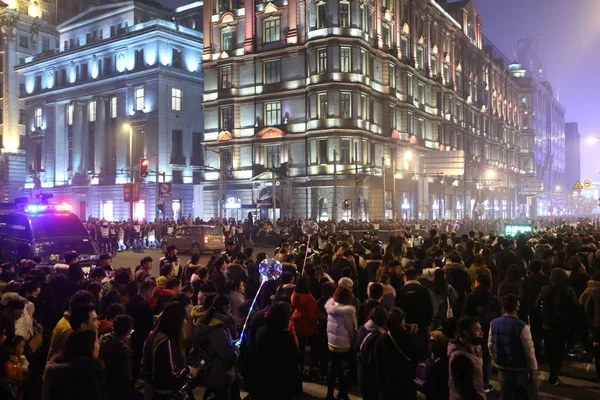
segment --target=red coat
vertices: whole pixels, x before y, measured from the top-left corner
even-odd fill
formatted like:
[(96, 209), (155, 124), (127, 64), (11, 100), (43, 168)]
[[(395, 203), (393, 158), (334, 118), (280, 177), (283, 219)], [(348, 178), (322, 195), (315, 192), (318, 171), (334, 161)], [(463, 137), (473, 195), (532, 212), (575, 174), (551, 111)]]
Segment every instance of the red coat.
[(317, 333), (317, 326), (319, 315), (317, 304), (313, 296), (310, 294), (299, 293), (294, 291), (292, 295), (291, 300), (294, 311), (293, 310), (292, 320), (294, 323), (296, 334), (299, 336), (310, 336)]

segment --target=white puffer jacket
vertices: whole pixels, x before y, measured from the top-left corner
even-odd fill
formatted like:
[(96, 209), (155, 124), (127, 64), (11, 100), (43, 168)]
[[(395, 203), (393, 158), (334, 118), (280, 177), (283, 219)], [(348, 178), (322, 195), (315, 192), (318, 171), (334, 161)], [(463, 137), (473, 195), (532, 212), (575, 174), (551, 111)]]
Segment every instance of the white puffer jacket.
[(345, 349), (353, 347), (356, 336), (357, 323), (356, 316), (356, 310), (354, 306), (350, 305), (343, 305), (336, 302), (331, 298), (325, 303), (325, 309), (328, 315), (327, 330), (328, 342), (329, 346), (339, 349)]

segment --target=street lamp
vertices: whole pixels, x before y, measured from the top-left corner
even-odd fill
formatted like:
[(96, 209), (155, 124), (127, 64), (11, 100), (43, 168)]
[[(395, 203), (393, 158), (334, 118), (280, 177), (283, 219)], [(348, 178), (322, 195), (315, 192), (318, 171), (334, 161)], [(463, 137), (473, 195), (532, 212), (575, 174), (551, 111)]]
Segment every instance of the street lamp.
[(488, 170), (486, 173), (486, 177), (489, 179), (494, 179), (496, 176), (496, 172), (493, 170)]
[[(124, 131), (128, 131), (129, 135), (129, 168), (130, 182), (132, 185), (134, 181), (133, 170), (133, 128), (130, 123), (126, 123), (122, 126)], [(130, 216), (130, 221), (133, 222), (133, 199), (131, 196), (130, 201), (130, 208), (129, 212)], [(129, 189), (131, 190), (131, 195), (133, 195), (133, 186)]]

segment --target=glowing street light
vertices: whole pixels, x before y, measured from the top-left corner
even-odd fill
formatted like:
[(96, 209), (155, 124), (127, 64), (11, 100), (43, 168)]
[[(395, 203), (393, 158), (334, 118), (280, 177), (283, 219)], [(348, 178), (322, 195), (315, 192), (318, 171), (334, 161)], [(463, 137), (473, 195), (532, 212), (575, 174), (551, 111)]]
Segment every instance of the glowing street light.
[(489, 179), (494, 179), (496, 176), (496, 172), (493, 170), (488, 170), (486, 174), (486, 177)]

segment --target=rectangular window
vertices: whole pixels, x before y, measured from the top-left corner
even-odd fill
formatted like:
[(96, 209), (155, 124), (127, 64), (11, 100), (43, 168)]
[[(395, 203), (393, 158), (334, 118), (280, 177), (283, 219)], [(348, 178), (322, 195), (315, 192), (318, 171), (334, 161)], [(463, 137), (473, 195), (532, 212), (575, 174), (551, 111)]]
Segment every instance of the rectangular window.
[(72, 105), (68, 105), (67, 108), (67, 125), (69, 126), (73, 125), (74, 119), (74, 106)]
[(24, 35), (19, 35), (18, 37), (18, 41), (19, 47), (25, 48), (29, 48), (29, 37)]
[(280, 125), (281, 121), (281, 102), (277, 101), (278, 102), (271, 102), (265, 103), (265, 107), (264, 111), (265, 115), (265, 125), (268, 126)]
[(181, 50), (177, 49), (172, 49), (172, 64), (174, 68), (182, 69), (182, 54)]
[(391, 40), (390, 29), (388, 26), (384, 25), (383, 26), (382, 33), (382, 37), (383, 45), (387, 48), (389, 48), (391, 45)]
[(112, 62), (112, 58), (110, 57), (106, 57), (104, 60), (104, 73), (105, 75), (109, 75), (113, 73)]
[[(19, 96), (21, 97), (25, 96), (26, 92), (25, 88), (25, 84), (21, 83), (19, 85)], [(1, 91), (0, 94), (0, 98), (3, 97), (3, 93)], [(0, 84), (1, 86), (1, 82)]]
[(326, 8), (326, 4), (325, 3), (321, 3), (317, 5), (317, 29), (327, 28)]
[(436, 78), (439, 74), (439, 68), (438, 61), (436, 58), (432, 57), (431, 61), (432, 65), (431, 63), (432, 76)]
[(424, 129), (425, 131), (424, 127), (425, 123), (424, 120), (419, 118), (417, 121), (417, 137), (421, 139), (422, 138), (424, 138), (424, 133), (425, 135)]
[(281, 80), (281, 62), (278, 58), (277, 60), (273, 60), (265, 61), (264, 66), (264, 78), (265, 84), (279, 83)]
[(272, 18), (264, 21), (264, 43), (278, 42), (280, 39), (280, 18)]
[(39, 107), (35, 109), (35, 127), (38, 128), (42, 126), (43, 115), (42, 112), (42, 108)]
[(327, 93), (321, 93), (319, 94), (318, 95), (318, 110), (317, 110), (319, 119), (326, 118), (328, 117), (328, 97)]
[(90, 101), (88, 104), (88, 122), (95, 122), (96, 120), (96, 111), (97, 113), (96, 105), (96, 101)]
[(424, 59), (424, 51), (422, 47), (418, 46), (417, 49), (417, 68), (421, 70), (424, 70), (425, 66)]
[(228, 29), (226, 30), (222, 30), (222, 34), (221, 46), (223, 51), (231, 51), (234, 49), (235, 31), (236, 30)]
[(19, 119), (18, 123), (21, 124), (25, 124), (25, 110), (23, 109), (19, 109)]
[(323, 49), (318, 49), (318, 71), (316, 71), (320, 74), (326, 73), (327, 71), (327, 49), (325, 48), (321, 48)]
[(396, 69), (394, 65), (393, 64), (389, 64), (389, 84), (390, 88), (395, 89), (396, 87)]
[(407, 117), (407, 131), (409, 134), (413, 134), (414, 130), (414, 121), (413, 114), (410, 112), (408, 112)]
[(226, 106), (220, 108), (220, 130), (222, 131), (224, 130), (231, 131), (232, 127), (233, 117), (233, 111), (232, 106)]
[(360, 71), (363, 75), (368, 76), (368, 64), (366, 51), (362, 50), (361, 51), (361, 71)]
[(144, 50), (142, 49), (137, 49), (135, 52), (135, 67), (136, 69), (143, 68), (145, 64), (144, 61)]
[(424, 85), (420, 83), (418, 83), (417, 88), (417, 94), (416, 98), (420, 101), (421, 105), (425, 103), (425, 97), (424, 93), (425, 89)]
[(69, 128), (67, 134), (67, 139), (68, 159), (68, 163), (67, 167), (68, 171), (72, 171), (73, 169), (73, 158), (74, 160), (73, 153), (73, 128)]
[(81, 66), (81, 76), (82, 80), (87, 80), (89, 76), (88, 69), (88, 63), (83, 63)]
[(280, 146), (278, 145), (276, 146), (266, 146), (266, 168), (279, 168), (281, 165)]
[(115, 118), (117, 118), (117, 97), (112, 97), (110, 100), (110, 117), (114, 119)]
[(409, 48), (409, 44), (408, 39), (406, 36), (402, 36), (401, 39), (401, 53), (402, 57), (406, 59), (410, 59), (411, 57)]
[(346, 165), (351, 163), (351, 139), (347, 138), (342, 138), (341, 141), (340, 163)]
[(179, 158), (183, 157), (183, 137), (182, 130), (176, 129), (178, 130), (172, 130), (172, 157)]
[(368, 99), (366, 95), (361, 95), (361, 117), (364, 121), (368, 121), (369, 119), (369, 104)]
[(172, 88), (172, 92), (171, 105), (173, 111), (181, 111), (182, 109), (182, 90), (177, 88)]
[(230, 89), (232, 86), (232, 67), (233, 66), (229, 65), (228, 66), (224, 66), (219, 69), (220, 89)]
[(340, 17), (339, 21), (340, 27), (349, 27), (350, 25), (350, 5), (348, 2), (344, 1), (340, 3)]
[(141, 87), (139, 88), (135, 88), (135, 110), (138, 111), (143, 111), (145, 107), (145, 96), (144, 89), (145, 88)]
[(390, 127), (392, 130), (397, 128), (396, 109), (396, 107), (392, 105), (390, 105), (389, 108), (389, 115)]
[(350, 73), (351, 71), (351, 49), (348, 47), (342, 47), (341, 50), (341, 58), (340, 62), (341, 70), (342, 73)]
[(319, 164), (323, 165), (328, 163), (328, 152), (327, 139), (320, 139), (318, 142), (319, 154), (318, 152), (319, 157), (319, 161), (318, 159)]
[(414, 93), (414, 89), (413, 76), (410, 74), (408, 74), (407, 77), (407, 94), (409, 97), (413, 97)]
[(351, 118), (351, 93), (349, 92), (342, 92), (341, 95), (340, 100), (341, 98), (340, 111), (341, 109), (340, 117), (343, 118), (347, 119)]
[(50, 50), (50, 38), (46, 37), (42, 37), (42, 52), (46, 52)]

